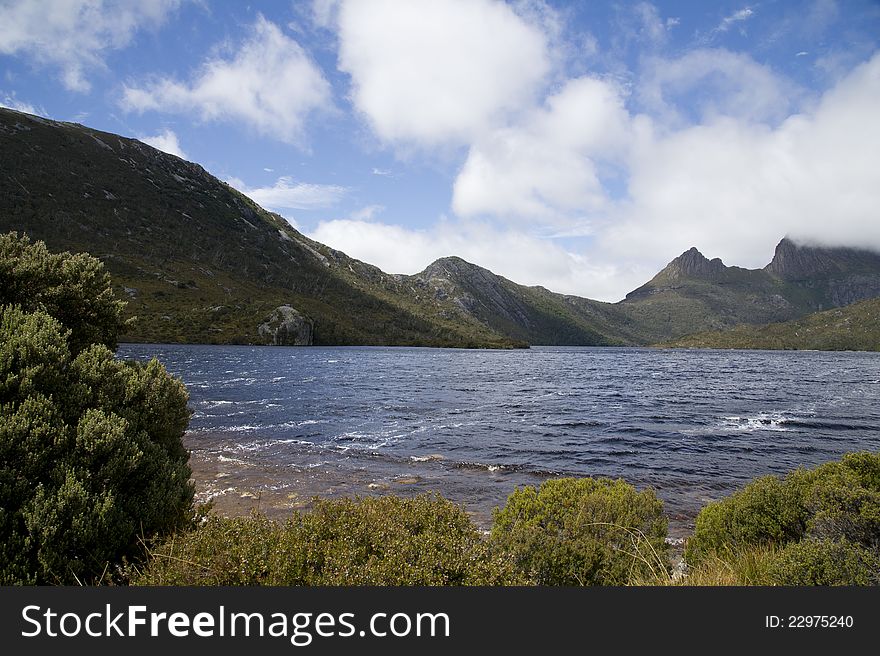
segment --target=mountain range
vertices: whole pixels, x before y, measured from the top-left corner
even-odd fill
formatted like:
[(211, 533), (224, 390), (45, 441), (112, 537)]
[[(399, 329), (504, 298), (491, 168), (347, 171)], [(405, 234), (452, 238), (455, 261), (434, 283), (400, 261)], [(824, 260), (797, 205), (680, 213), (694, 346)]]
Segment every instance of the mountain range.
[(678, 256), (653, 278), (617, 303), (607, 303), (518, 284), (456, 257), (441, 258), (416, 275), (393, 275), (303, 236), (282, 217), (264, 209), (199, 166), (126, 137), (0, 108), (0, 232), (15, 231), (45, 242), (51, 250), (87, 251), (103, 260), (119, 295), (128, 302), (127, 311), (137, 318), (124, 340), (148, 342), (353, 345), (412, 345), (468, 347), (520, 347), (532, 344), (565, 345), (643, 345), (668, 342), (696, 333), (796, 320), (809, 314), (880, 296), (880, 255), (863, 249), (808, 247), (783, 238), (768, 266), (755, 270), (727, 266), (693, 248)]

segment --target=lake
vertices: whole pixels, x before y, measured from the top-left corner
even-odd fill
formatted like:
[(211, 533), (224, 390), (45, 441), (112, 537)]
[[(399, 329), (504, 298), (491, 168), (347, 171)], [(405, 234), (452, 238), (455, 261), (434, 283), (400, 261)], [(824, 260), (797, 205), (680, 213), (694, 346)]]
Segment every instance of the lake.
[(880, 353), (672, 350), (625, 348), (545, 347), (508, 351), (364, 347), (270, 347), (125, 344), (119, 348), (119, 357), (143, 360), (155, 356), (187, 384), (194, 414), (184, 442), (191, 451), (200, 500), (255, 505), (273, 515), (308, 506), (310, 497), (436, 491), (466, 506), (480, 525), (489, 525), (492, 511), (519, 485), (536, 485), (550, 476), (620, 476), (639, 488), (654, 487), (671, 518), (670, 535), (687, 534), (700, 507), (739, 488), (756, 476), (816, 465), (855, 450), (880, 451)]

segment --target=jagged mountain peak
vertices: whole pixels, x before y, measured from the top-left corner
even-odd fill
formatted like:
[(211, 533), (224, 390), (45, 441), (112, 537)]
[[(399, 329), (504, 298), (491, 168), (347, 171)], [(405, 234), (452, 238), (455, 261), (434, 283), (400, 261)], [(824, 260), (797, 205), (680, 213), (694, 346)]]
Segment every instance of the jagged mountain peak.
[(787, 236), (777, 245), (772, 261), (765, 267), (765, 271), (784, 280), (802, 280), (817, 276), (827, 276), (858, 271), (862, 269), (876, 271), (880, 264), (880, 254), (865, 250), (843, 247), (828, 247), (804, 244), (799, 244)]
[(707, 259), (696, 247), (692, 247), (670, 262), (657, 276), (673, 280), (681, 278), (705, 278), (712, 279), (725, 272), (727, 268), (720, 258)]

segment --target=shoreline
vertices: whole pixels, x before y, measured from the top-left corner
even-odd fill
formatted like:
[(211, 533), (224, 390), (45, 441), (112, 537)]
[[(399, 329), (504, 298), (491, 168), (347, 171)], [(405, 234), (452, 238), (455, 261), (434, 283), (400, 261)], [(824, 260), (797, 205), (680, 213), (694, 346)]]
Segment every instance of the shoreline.
[[(450, 472), (439, 455), (409, 462), (388, 463), (377, 459), (368, 466), (356, 465), (341, 459), (332, 463), (323, 458), (315, 462), (304, 461), (295, 465), (280, 465), (234, 457), (188, 444), (196, 504), (211, 503), (213, 512), (226, 517), (246, 517), (256, 510), (275, 520), (284, 521), (293, 511), (310, 511), (316, 499), (334, 499), (343, 497), (396, 495), (409, 497), (425, 493), (436, 493), (462, 506), (477, 527), (484, 532), (492, 527), (492, 508), (503, 506), (509, 494), (522, 485), (537, 486), (552, 476), (516, 475), (509, 472), (479, 470)], [(667, 509), (670, 542), (678, 543), (691, 534), (696, 513), (674, 513)]]

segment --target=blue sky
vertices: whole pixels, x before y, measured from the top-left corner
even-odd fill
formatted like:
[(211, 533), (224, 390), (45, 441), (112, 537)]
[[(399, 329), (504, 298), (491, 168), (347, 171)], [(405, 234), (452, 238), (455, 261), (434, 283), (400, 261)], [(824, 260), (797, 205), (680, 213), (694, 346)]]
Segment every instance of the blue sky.
[(743, 2), (572, 2), (533, 0), (318, 0), (314, 2), (175, 0), (0, 0), (0, 104), (137, 138), (201, 164), (314, 238), (394, 273), (415, 273), (440, 256), (458, 255), (521, 283), (607, 300), (618, 300), (691, 245), (734, 266), (760, 267), (768, 261), (783, 234), (807, 242), (880, 249), (880, 2), (823, 0)]

